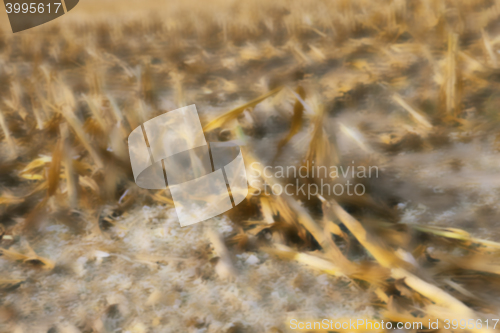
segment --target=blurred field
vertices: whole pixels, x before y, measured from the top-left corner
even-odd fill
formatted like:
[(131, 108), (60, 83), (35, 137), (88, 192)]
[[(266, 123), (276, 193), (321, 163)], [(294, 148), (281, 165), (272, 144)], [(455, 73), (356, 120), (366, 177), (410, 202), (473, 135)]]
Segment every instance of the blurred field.
[[(0, 296), (0, 332), (288, 332), (290, 319), (354, 318), (427, 323), (436, 319), (492, 319), (500, 317), (499, 217), (500, 161), (499, 147), (500, 109), (500, 5), (496, 0), (428, 1), (245, 1), (179, 2), (83, 0), (72, 12), (48, 24), (12, 35), (4, 12), (0, 12)], [(208, 141), (236, 140), (242, 144), (248, 171), (258, 183), (244, 202), (224, 215), (183, 229), (178, 224), (169, 191), (142, 190), (133, 181), (126, 143), (130, 131), (155, 116), (191, 103), (197, 106)], [(261, 166), (377, 166), (379, 177), (363, 178), (334, 176), (272, 177), (249, 167), (254, 162)], [(367, 188), (363, 196), (255, 194), (267, 185), (343, 184), (348, 180)], [(494, 331), (484, 327), (472, 331)]]

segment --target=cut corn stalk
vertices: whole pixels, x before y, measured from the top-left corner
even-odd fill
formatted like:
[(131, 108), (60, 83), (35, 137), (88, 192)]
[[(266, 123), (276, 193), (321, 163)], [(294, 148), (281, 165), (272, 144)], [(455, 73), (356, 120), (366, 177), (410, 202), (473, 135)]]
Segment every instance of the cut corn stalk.
[(281, 91), (282, 87), (278, 87), (267, 93), (253, 100), (230, 111), (216, 118), (203, 127), (203, 131), (206, 132), (210, 131), (221, 126), (227, 122), (239, 116), (245, 109), (253, 107), (261, 102), (267, 98)]

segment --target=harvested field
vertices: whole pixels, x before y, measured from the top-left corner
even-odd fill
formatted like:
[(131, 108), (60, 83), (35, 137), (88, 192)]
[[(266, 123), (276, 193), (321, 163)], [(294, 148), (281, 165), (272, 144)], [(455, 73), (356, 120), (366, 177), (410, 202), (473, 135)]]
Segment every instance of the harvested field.
[[(373, 321), (423, 323), (411, 332), (493, 331), (500, 316), (500, 206), (497, 201), (500, 193), (500, 0), (418, 1), (389, 0), (379, 1), (230, 1), (163, 3), (148, 1), (83, 0), (73, 11), (49, 23), (13, 35), (3, 10), (0, 18), (0, 332), (226, 332), (351, 332), (351, 328), (292, 328), (292, 319), (303, 322), (369, 319)], [(127, 144), (129, 132), (155, 116), (196, 103), (207, 142), (234, 141), (241, 146), (249, 179), (249, 194), (242, 203), (220, 216), (186, 227), (180, 227), (170, 190), (145, 190), (135, 184)], [(468, 327), (445, 327), (446, 320), (472, 320), (475, 324)], [(439, 327), (428, 327), (438, 319)]]

